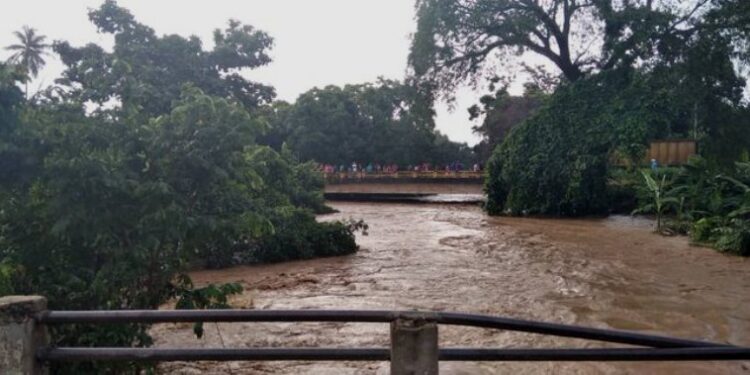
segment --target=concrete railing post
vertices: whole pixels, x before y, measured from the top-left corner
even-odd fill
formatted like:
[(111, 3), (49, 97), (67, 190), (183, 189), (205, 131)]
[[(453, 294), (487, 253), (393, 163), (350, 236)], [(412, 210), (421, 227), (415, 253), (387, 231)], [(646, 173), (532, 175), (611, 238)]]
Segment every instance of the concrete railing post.
[(33, 375), (46, 374), (47, 372), (43, 365), (36, 360), (36, 350), (48, 344), (48, 335), (44, 326), (36, 324), (33, 317), (36, 313), (46, 310), (47, 302), (44, 297), (36, 296), (7, 296), (0, 298), (0, 374), (15, 375)]
[(391, 375), (435, 375), (439, 374), (438, 363), (438, 333), (437, 324), (433, 322), (428, 322), (423, 319), (418, 319), (399, 318), (391, 323)]

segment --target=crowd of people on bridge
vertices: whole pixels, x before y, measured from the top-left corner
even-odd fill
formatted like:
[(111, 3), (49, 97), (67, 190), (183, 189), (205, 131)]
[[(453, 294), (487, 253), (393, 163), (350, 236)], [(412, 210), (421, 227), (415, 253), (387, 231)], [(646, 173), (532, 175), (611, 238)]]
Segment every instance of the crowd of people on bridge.
[(426, 172), (435, 172), (439, 171), (452, 172), (469, 171), (478, 172), (482, 171), (482, 165), (476, 162), (469, 170), (465, 165), (458, 160), (449, 164), (441, 165), (434, 165), (430, 163), (423, 163), (415, 165), (409, 165), (403, 168), (394, 163), (384, 164), (370, 162), (365, 165), (357, 162), (353, 162), (349, 165), (319, 164), (320, 170), (326, 174), (343, 173), (389, 174), (401, 171)]

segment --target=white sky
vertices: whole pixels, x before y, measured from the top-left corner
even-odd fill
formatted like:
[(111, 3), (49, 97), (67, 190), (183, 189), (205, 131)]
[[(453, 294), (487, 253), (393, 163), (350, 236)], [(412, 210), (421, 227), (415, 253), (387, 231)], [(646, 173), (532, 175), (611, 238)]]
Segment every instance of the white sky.
[[(294, 101), (298, 95), (316, 86), (321, 87), (329, 84), (340, 85), (373, 81), (379, 76), (400, 80), (405, 76), (410, 34), (415, 31), (414, 0), (214, 0), (210, 1), (146, 0), (120, 0), (118, 4), (129, 9), (139, 21), (154, 28), (158, 34), (198, 35), (204, 42), (204, 48), (210, 48), (213, 29), (224, 27), (228, 19), (233, 18), (268, 32), (276, 40), (272, 55), (274, 60), (269, 66), (248, 72), (246, 76), (254, 80), (270, 84), (276, 88), (279, 99)], [(12, 32), (28, 25), (35, 28), (50, 40), (66, 40), (77, 46), (90, 42), (106, 46), (111, 45), (110, 36), (98, 34), (87, 18), (87, 9), (99, 7), (101, 0), (24, 0), (20, 1), (6, 1), (0, 14), (0, 46), (4, 47), (15, 42)], [(443, 103), (438, 105), (437, 128), (453, 140), (475, 144), (479, 139), (472, 131), (466, 108), (475, 103), (480, 94), (464, 88), (457, 96), (456, 108), (451, 113)], [(59, 75), (63, 68), (56, 56), (49, 56), (47, 66), (33, 86), (48, 85)], [(0, 53), (0, 58), (5, 59), (9, 53), (3, 49)]]

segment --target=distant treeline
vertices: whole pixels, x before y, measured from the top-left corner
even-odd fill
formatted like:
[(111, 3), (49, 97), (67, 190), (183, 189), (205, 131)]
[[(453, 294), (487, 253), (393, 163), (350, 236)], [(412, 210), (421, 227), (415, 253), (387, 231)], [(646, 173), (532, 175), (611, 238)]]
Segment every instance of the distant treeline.
[(382, 79), (374, 83), (316, 88), (304, 93), (293, 103), (275, 102), (265, 116), (270, 129), (261, 140), (278, 150), (285, 142), (300, 160), (313, 160), (325, 164), (349, 166), (353, 163), (366, 164), (395, 164), (403, 167), (429, 163), (433, 165), (447, 165), (457, 161), (470, 166), (475, 160), (473, 150), (465, 144), (451, 141), (444, 135), (435, 130), (433, 102), (427, 93), (421, 92), (414, 86), (391, 80)]

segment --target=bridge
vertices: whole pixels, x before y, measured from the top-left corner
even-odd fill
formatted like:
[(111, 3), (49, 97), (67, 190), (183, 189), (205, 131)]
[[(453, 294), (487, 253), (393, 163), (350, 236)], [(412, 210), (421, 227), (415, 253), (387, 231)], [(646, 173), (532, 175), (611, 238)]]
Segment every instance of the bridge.
[(325, 190), (326, 198), (332, 200), (382, 200), (393, 201), (406, 200), (413, 201), (417, 199), (428, 201), (436, 195), (454, 195), (458, 200), (469, 202), (483, 199), (484, 172), (464, 171), (401, 171), (388, 173), (346, 172), (324, 174), (326, 183)]

